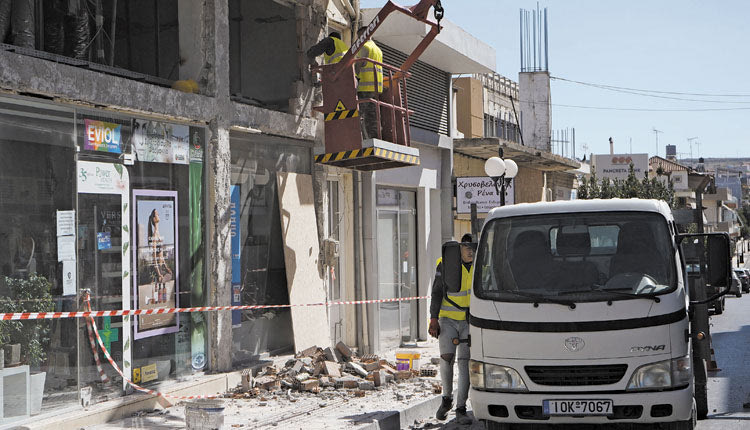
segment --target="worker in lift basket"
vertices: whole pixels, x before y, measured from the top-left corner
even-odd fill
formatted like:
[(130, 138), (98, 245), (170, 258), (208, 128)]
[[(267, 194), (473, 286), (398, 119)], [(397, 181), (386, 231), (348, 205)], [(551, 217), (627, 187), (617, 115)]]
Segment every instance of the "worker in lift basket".
[(453, 373), (454, 363), (458, 361), (458, 389), (456, 407), (456, 419), (459, 424), (466, 424), (471, 423), (471, 419), (467, 416), (466, 409), (469, 387), (469, 361), (470, 355), (468, 342), (469, 328), (467, 317), (470, 302), (471, 288), (471, 282), (473, 270), (474, 245), (471, 234), (465, 234), (461, 240), (460, 246), (461, 262), (461, 282), (459, 291), (449, 291), (452, 287), (444, 283), (442, 274), (443, 268), (442, 258), (438, 259), (436, 271), (432, 289), (432, 298), (430, 308), (429, 334), (439, 339), (440, 361), (440, 373), (442, 381), (442, 402), (436, 414), (437, 419), (444, 420), (453, 405)]
[(318, 43), (310, 48), (306, 54), (311, 61), (320, 55), (324, 55), (324, 64), (326, 65), (338, 63), (345, 54), (349, 48), (343, 41), (340, 33), (336, 31), (332, 31), (329, 36), (323, 39)]
[[(383, 91), (383, 68), (379, 65), (368, 61), (366, 62), (357, 62), (355, 66), (358, 82), (357, 95), (358, 99), (371, 99), (378, 100), (380, 95)], [(376, 112), (377, 107), (375, 103), (359, 103), (359, 109), (361, 113), (362, 134), (364, 139), (379, 138), (379, 131), (380, 125), (377, 119)], [(383, 55), (381, 50), (371, 38), (362, 45), (357, 54), (357, 58), (366, 58), (381, 63), (383, 62)], [(358, 31), (358, 38), (362, 36), (368, 27), (361, 27)]]

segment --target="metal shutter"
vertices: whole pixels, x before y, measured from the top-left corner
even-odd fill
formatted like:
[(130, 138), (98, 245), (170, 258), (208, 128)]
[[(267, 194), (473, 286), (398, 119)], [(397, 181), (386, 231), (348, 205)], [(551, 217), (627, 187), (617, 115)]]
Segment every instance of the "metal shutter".
[[(414, 115), (410, 116), (410, 124), (415, 127), (441, 134), (448, 135), (449, 125), (449, 106), (450, 74), (418, 60), (410, 69), (411, 77), (407, 79), (407, 92), (409, 108), (415, 111)], [(382, 44), (378, 44), (383, 53), (384, 63), (398, 67), (406, 60), (407, 55), (397, 50)]]

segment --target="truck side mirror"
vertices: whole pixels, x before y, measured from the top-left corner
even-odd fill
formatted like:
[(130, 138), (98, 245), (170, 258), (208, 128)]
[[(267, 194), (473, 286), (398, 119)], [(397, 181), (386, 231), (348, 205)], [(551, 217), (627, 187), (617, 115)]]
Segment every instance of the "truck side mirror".
[(705, 233), (703, 234), (682, 234), (677, 237), (682, 249), (685, 260), (688, 276), (695, 277), (703, 276), (707, 285), (720, 288), (728, 288), (731, 284), (731, 273), (730, 240), (727, 233)]
[(712, 235), (708, 237), (708, 248), (707, 252), (708, 256), (707, 279), (708, 284), (718, 287), (729, 287), (732, 281), (731, 272), (730, 243), (729, 236), (723, 233), (718, 235)]
[(442, 278), (445, 285), (453, 291), (460, 291), (462, 271), (460, 244), (455, 241), (448, 241), (442, 245)]

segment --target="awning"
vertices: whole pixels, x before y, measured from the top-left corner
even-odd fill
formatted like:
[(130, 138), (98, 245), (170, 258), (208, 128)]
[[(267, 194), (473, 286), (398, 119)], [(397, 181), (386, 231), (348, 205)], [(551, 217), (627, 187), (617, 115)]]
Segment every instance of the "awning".
[(580, 162), (534, 148), (507, 141), (496, 137), (491, 137), (487, 138), (472, 138), (454, 139), (453, 143), (454, 147), (454, 153), (456, 153), (478, 158), (485, 159), (498, 155), (498, 149), (501, 145), (503, 149), (503, 157), (511, 159), (520, 166), (533, 168), (542, 171), (565, 171), (573, 169), (579, 169), (581, 164)]

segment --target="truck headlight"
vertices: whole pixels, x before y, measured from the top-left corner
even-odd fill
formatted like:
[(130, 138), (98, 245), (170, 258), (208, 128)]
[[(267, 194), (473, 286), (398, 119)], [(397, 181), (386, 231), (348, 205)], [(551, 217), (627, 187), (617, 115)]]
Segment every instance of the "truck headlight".
[(471, 360), (469, 365), (470, 381), (471, 385), (475, 388), (493, 390), (522, 391), (527, 391), (527, 388), (519, 373), (515, 369), (505, 366), (495, 365)]
[(675, 359), (666, 360), (641, 366), (635, 371), (631, 377), (627, 387), (628, 390), (647, 390), (676, 387), (688, 384), (692, 375), (689, 355)]

